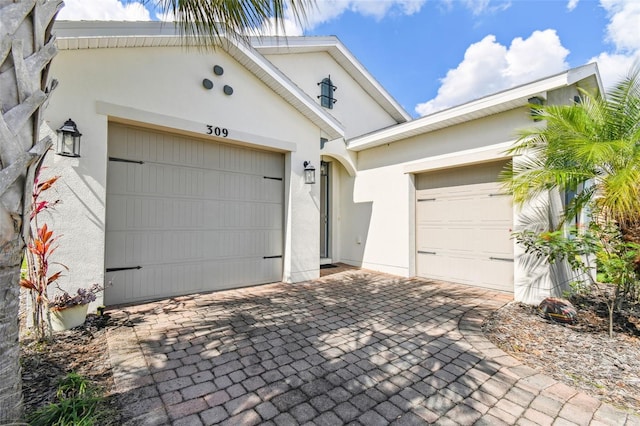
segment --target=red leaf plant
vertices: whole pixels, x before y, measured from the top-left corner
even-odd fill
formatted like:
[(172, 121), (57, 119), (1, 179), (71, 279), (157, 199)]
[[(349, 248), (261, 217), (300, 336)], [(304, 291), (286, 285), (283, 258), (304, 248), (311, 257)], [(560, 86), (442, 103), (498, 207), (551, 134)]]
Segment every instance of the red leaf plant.
[(42, 182), (37, 175), (32, 195), (32, 211), (30, 216), (31, 224), (30, 236), (26, 251), (27, 267), (27, 274), (21, 279), (20, 284), (23, 288), (30, 290), (32, 301), (33, 326), (35, 330), (36, 338), (41, 339), (46, 338), (48, 327), (48, 308), (49, 301), (47, 291), (48, 286), (57, 280), (63, 275), (61, 270), (50, 274), (49, 270), (52, 264), (58, 265), (64, 269), (68, 269), (65, 265), (51, 262), (50, 257), (58, 247), (58, 236), (54, 236), (54, 232), (45, 224), (40, 227), (38, 225), (38, 215), (45, 210), (52, 208), (59, 203), (59, 200), (54, 201), (40, 200), (42, 193), (52, 187), (60, 176), (55, 176)]

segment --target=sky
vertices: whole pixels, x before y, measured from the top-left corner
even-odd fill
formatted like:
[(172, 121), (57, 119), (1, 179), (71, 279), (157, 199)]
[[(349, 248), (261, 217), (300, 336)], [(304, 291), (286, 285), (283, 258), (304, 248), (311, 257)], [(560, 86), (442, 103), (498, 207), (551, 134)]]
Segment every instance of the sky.
[[(316, 7), (309, 12), (306, 22), (302, 25), (287, 17), (286, 35), (336, 35), (374, 77), (400, 104), (413, 117), (424, 116), (490, 94), (592, 62), (597, 62), (603, 85), (608, 88), (624, 77), (636, 62), (640, 65), (640, 0), (316, 0)], [(152, 7), (155, 1), (115, 0), (65, 0), (65, 6), (58, 16), (58, 20), (170, 20)]]

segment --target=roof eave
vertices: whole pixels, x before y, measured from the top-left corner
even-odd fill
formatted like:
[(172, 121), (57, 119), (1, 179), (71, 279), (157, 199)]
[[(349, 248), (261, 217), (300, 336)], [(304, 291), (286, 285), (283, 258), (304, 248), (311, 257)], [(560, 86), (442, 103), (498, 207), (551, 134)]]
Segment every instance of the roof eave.
[(405, 123), (390, 127), (348, 140), (347, 145), (349, 150), (360, 151), (411, 137), (502, 112), (527, 105), (531, 97), (538, 96), (545, 98), (547, 92), (558, 88), (572, 85), (582, 81), (595, 79), (595, 84), (601, 91), (601, 86), (596, 64), (589, 64), (584, 66), (572, 69), (559, 74), (497, 93)]

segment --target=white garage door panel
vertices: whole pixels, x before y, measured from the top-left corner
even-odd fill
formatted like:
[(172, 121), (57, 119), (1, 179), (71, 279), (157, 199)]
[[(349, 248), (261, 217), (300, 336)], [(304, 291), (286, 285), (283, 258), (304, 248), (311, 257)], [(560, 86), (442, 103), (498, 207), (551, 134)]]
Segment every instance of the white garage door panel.
[[(107, 273), (107, 278), (112, 287), (117, 287), (123, 290), (119, 297), (125, 300), (134, 301), (157, 299), (174, 295), (191, 293), (210, 290), (212, 276), (219, 282), (215, 289), (219, 290), (261, 283), (265, 276), (271, 282), (281, 280), (281, 259), (267, 259), (266, 261), (253, 259), (244, 260), (196, 262), (146, 266), (139, 270), (132, 270)], [(180, 293), (174, 293), (177, 285), (181, 289)]]
[(158, 264), (188, 261), (202, 261), (214, 258), (219, 259), (245, 257), (260, 257), (281, 254), (282, 238), (280, 231), (222, 231), (189, 231), (176, 233), (160, 232), (113, 232), (110, 237), (110, 243), (106, 254), (112, 265), (121, 265)]
[(107, 269), (142, 266), (140, 269), (107, 272), (107, 280), (112, 282), (105, 293), (105, 304), (126, 303), (210, 290), (216, 290), (282, 280), (283, 243), (284, 155), (166, 134), (111, 123), (109, 129), (109, 157), (143, 162), (143, 164), (110, 160), (108, 170), (106, 259)]
[[(509, 229), (488, 227), (479, 228), (469, 227), (455, 227), (422, 227), (418, 228), (417, 242), (419, 241), (417, 249), (423, 251), (454, 251), (463, 253), (468, 252), (470, 253), (482, 251), (494, 255), (500, 255), (509, 256), (511, 252), (513, 242), (512, 242)], [(464, 241), (464, 245), (459, 244)]]
[(416, 272), (419, 276), (469, 284), (507, 291), (513, 291), (513, 242), (511, 238), (513, 215), (511, 197), (503, 194), (501, 186), (497, 181), (497, 177), (504, 164), (497, 163), (424, 174), (417, 177), (416, 206)]
[(512, 291), (512, 285), (506, 284), (503, 277), (508, 277), (513, 275), (513, 262), (498, 260), (491, 260), (487, 258), (477, 258), (467, 257), (449, 253), (443, 253), (438, 255), (418, 254), (417, 264), (418, 266), (417, 275), (423, 277), (474, 285), (506, 291)]

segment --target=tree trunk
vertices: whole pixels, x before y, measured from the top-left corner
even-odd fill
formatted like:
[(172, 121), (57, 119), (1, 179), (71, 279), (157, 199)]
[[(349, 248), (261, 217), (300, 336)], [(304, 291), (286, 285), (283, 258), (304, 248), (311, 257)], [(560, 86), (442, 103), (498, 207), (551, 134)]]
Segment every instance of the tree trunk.
[(56, 53), (54, 40), (51, 36), (51, 27), (56, 14), (62, 6), (62, 0), (0, 0), (0, 116), (0, 425), (20, 420), (22, 412), (21, 374), (19, 360), (18, 321), (20, 268), (29, 224), (28, 215), (34, 175), (42, 157), (50, 145), (50, 140), (39, 140), (39, 131), (42, 120), (42, 108), (50, 93), (47, 78), (50, 63)]

